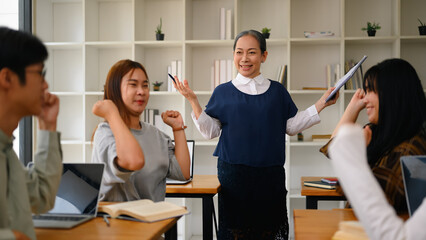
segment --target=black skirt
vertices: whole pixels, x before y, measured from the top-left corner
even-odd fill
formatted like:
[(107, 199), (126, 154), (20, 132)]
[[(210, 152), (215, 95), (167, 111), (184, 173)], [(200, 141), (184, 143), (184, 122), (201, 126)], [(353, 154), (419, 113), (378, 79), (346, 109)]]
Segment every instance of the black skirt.
[(221, 190), (219, 193), (219, 239), (224, 240), (233, 239), (288, 239), (288, 223), (286, 203), (285, 172), (283, 166), (265, 167), (252, 167), (244, 165), (230, 164), (218, 159), (218, 177), (221, 184)]

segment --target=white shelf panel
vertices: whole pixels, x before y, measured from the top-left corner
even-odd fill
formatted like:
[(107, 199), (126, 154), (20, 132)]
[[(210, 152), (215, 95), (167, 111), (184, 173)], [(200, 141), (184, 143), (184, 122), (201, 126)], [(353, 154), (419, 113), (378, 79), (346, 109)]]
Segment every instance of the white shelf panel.
[(290, 189), (288, 195), (289, 198), (294, 199), (305, 199), (306, 197), (301, 195), (301, 189)]
[(399, 38), (396, 36), (385, 36), (379, 37), (381, 36), (376, 36), (374, 37), (349, 37), (345, 38), (345, 42), (350, 43), (357, 43), (368, 44), (375, 43), (373, 44), (380, 43), (392, 43)]
[(337, 37), (329, 37), (327, 38), (292, 38), (290, 39), (290, 43), (293, 45), (325, 45), (340, 44), (341, 38)]
[(184, 42), (185, 41), (171, 41), (165, 40), (163, 41), (135, 41), (136, 46), (137, 45), (140, 45), (144, 47), (179, 47), (183, 46)]
[(189, 46), (198, 47), (214, 47), (229, 46), (233, 47), (234, 40), (186, 40), (185, 43), (186, 44)]
[(216, 140), (195, 140), (195, 146), (216, 146), (218, 142), (217, 138)]

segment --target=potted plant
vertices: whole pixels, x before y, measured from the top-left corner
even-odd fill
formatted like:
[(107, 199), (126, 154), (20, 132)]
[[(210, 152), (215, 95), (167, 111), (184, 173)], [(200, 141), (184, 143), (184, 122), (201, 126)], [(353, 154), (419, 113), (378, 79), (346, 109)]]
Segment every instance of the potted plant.
[(420, 36), (421, 35), (426, 35), (426, 24), (424, 23), (419, 19), (417, 20), (420, 22), (420, 26), (418, 26)]
[(381, 29), (381, 25), (380, 27), (379, 23), (374, 23), (376, 22), (370, 23), (372, 22), (367, 22), (367, 27), (364, 27), (360, 30), (367, 31), (369, 37), (370, 36), (375, 36), (376, 32), (376, 30), (377, 30)]
[(261, 32), (262, 34), (265, 39), (268, 39), (270, 35), (271, 28), (263, 27), (265, 28), (262, 28)]
[(164, 40), (164, 33), (162, 33), (162, 19), (160, 16), (160, 24), (158, 25), (157, 26), (155, 33), (156, 31), (156, 40)]
[(153, 90), (155, 91), (159, 91), (160, 90), (160, 86), (164, 83), (162, 82), (160, 82), (156, 81), (152, 83), (153, 85)]

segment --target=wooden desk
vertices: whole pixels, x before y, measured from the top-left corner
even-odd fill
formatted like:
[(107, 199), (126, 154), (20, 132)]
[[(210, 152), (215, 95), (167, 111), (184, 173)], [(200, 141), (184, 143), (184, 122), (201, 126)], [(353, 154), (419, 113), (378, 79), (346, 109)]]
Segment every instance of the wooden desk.
[(157, 240), (160, 236), (173, 226), (175, 226), (179, 217), (151, 223), (145, 223), (133, 221), (116, 219), (109, 219), (111, 225), (108, 227), (101, 217), (98, 217), (71, 229), (49, 229), (35, 228), (36, 234), (38, 240), (83, 240), (87, 239), (118, 240), (149, 239), (153, 239)]
[(293, 212), (295, 240), (330, 240), (331, 238), (338, 229), (338, 226), (341, 221), (357, 220), (352, 210), (353, 209), (344, 209), (322, 210), (313, 210), (295, 209)]
[(304, 186), (304, 181), (320, 181), (322, 177), (301, 177), (301, 194), (302, 196), (306, 196), (306, 209), (317, 209), (318, 207), (318, 201), (320, 200), (327, 201), (346, 200), (345, 196), (339, 193), (335, 190), (324, 189)]
[(217, 230), (217, 225), (214, 208), (213, 198), (220, 190), (221, 186), (217, 177), (217, 175), (194, 175), (193, 179), (190, 183), (183, 185), (167, 185), (166, 190), (166, 197), (193, 198), (202, 198), (203, 214), (203, 239), (208, 240), (213, 238), (213, 219)]

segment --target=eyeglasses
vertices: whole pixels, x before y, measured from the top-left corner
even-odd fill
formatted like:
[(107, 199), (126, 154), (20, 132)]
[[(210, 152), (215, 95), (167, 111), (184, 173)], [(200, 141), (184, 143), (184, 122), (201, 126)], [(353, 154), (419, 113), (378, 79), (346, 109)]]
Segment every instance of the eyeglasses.
[(46, 73), (46, 69), (41, 70), (43, 71), (35, 70), (25, 70), (26, 72), (35, 73), (39, 74), (44, 80)]

